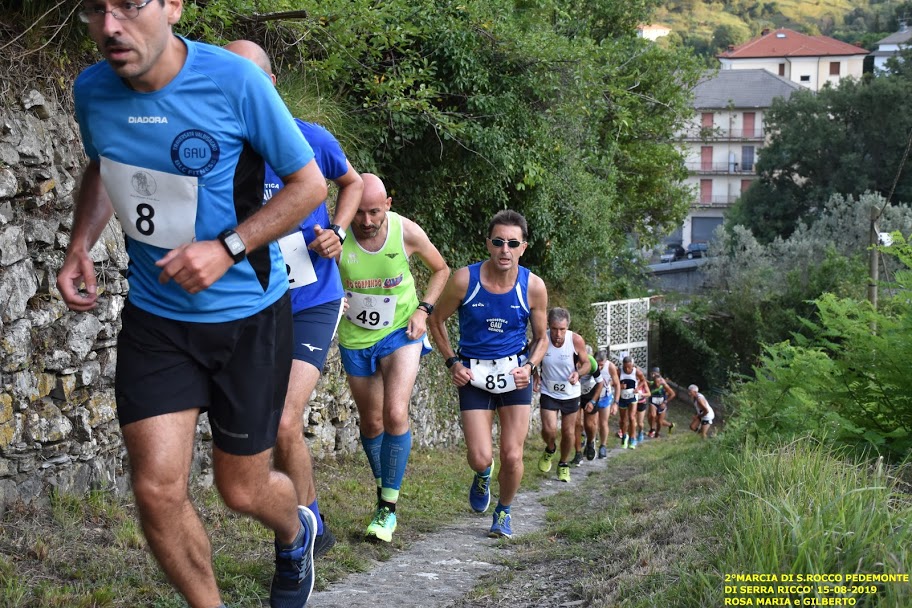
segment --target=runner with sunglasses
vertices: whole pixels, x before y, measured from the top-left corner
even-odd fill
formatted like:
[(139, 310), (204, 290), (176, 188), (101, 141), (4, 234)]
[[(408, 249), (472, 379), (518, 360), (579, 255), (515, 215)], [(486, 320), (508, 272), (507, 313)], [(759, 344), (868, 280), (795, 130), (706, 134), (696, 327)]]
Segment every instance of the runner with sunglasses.
[[(490, 221), (486, 243), (490, 259), (460, 269), (451, 276), (429, 321), (429, 328), (457, 387), (469, 466), (475, 472), (468, 497), (471, 508), (478, 513), (485, 513), (491, 501), (490, 482), (494, 466), (492, 426), (496, 411), (500, 426), (500, 470), (498, 476), (500, 493), (489, 537), (512, 537), (511, 505), (523, 476), (523, 446), (529, 425), (532, 396), (531, 380), (547, 348), (547, 292), (543, 280), (518, 264), (527, 247), (528, 229), (525, 218), (515, 211), (505, 210), (496, 214)], [(448, 318), (459, 310), (459, 354), (452, 347), (445, 324)], [(532, 340), (527, 346), (526, 333), (529, 323), (532, 329)]]

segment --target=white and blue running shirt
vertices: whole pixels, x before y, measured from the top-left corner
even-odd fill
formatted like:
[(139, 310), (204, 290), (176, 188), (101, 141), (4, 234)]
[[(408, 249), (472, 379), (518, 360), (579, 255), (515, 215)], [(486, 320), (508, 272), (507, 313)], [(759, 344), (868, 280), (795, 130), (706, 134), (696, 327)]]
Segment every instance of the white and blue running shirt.
[(274, 303), (288, 288), (287, 274), (276, 242), (252, 252), (205, 291), (190, 295), (173, 280), (164, 285), (157, 283), (161, 270), (154, 264), (173, 248), (198, 240), (213, 240), (225, 229), (233, 229), (263, 206), (265, 159), (282, 176), (303, 168), (315, 155), (266, 74), (253, 63), (224, 49), (180, 38), (187, 48), (187, 60), (175, 78), (159, 91), (144, 93), (131, 90), (104, 61), (83, 70), (75, 82), (76, 115), (87, 156), (100, 163), (102, 179), (125, 233), (129, 258), (129, 299), (142, 310), (171, 319), (195, 322), (223, 322), (249, 317)]

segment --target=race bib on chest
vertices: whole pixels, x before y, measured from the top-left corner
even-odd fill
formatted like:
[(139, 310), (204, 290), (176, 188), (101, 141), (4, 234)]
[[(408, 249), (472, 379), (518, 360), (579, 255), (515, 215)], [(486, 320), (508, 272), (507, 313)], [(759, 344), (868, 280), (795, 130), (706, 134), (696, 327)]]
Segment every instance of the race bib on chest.
[(597, 383), (596, 379), (590, 376), (587, 376), (580, 380), (581, 392), (584, 393), (588, 393), (593, 390), (593, 389)]
[(290, 289), (296, 289), (314, 283), (317, 279), (311, 258), (303, 235), (299, 230), (279, 239), (279, 244), (285, 263), (288, 276)]
[(637, 395), (635, 388), (626, 388), (621, 390), (620, 394), (620, 398), (625, 400), (635, 399)]
[(125, 164), (101, 157), (100, 170), (102, 180), (124, 231), (129, 237), (146, 244), (166, 249), (172, 249), (192, 242), (195, 238), (195, 228), (198, 200), (198, 178), (191, 176), (177, 175)]
[(665, 401), (664, 397), (651, 397), (651, 402), (656, 405), (661, 405)]
[(519, 366), (517, 357), (513, 356), (492, 360), (486, 360), (470, 359), (469, 366), (473, 376), (470, 384), (495, 395), (516, 390), (515, 379), (509, 372)]
[(387, 328), (394, 322), (397, 298), (393, 295), (372, 295), (349, 291), (344, 295), (348, 299), (349, 307), (345, 315), (346, 319), (358, 326), (370, 330), (378, 330)]

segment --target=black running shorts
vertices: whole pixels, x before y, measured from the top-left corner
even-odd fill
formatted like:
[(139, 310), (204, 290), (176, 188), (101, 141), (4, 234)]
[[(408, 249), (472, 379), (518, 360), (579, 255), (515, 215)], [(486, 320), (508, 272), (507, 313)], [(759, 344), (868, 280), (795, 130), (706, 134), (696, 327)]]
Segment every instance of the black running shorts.
[(541, 394), (540, 401), (540, 408), (545, 410), (558, 411), (565, 415), (572, 414), (579, 411), (580, 407), (580, 397), (568, 399), (557, 399), (545, 394)]
[(214, 442), (219, 449), (234, 455), (253, 455), (274, 447), (290, 373), (292, 350), (292, 318), (288, 294), (270, 306), (249, 318), (221, 323), (196, 323), (172, 320), (148, 313), (127, 302), (122, 314), (122, 328), (118, 337), (115, 389), (119, 422), (121, 426), (159, 415), (197, 408), (208, 411)]

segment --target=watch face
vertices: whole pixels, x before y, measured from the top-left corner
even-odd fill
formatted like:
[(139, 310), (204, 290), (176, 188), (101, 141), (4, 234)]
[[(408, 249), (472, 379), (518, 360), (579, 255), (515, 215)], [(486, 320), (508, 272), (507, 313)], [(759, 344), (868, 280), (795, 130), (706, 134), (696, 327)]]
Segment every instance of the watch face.
[(235, 233), (227, 236), (224, 241), (229, 248), (233, 255), (237, 255), (245, 250), (245, 246), (241, 238)]

